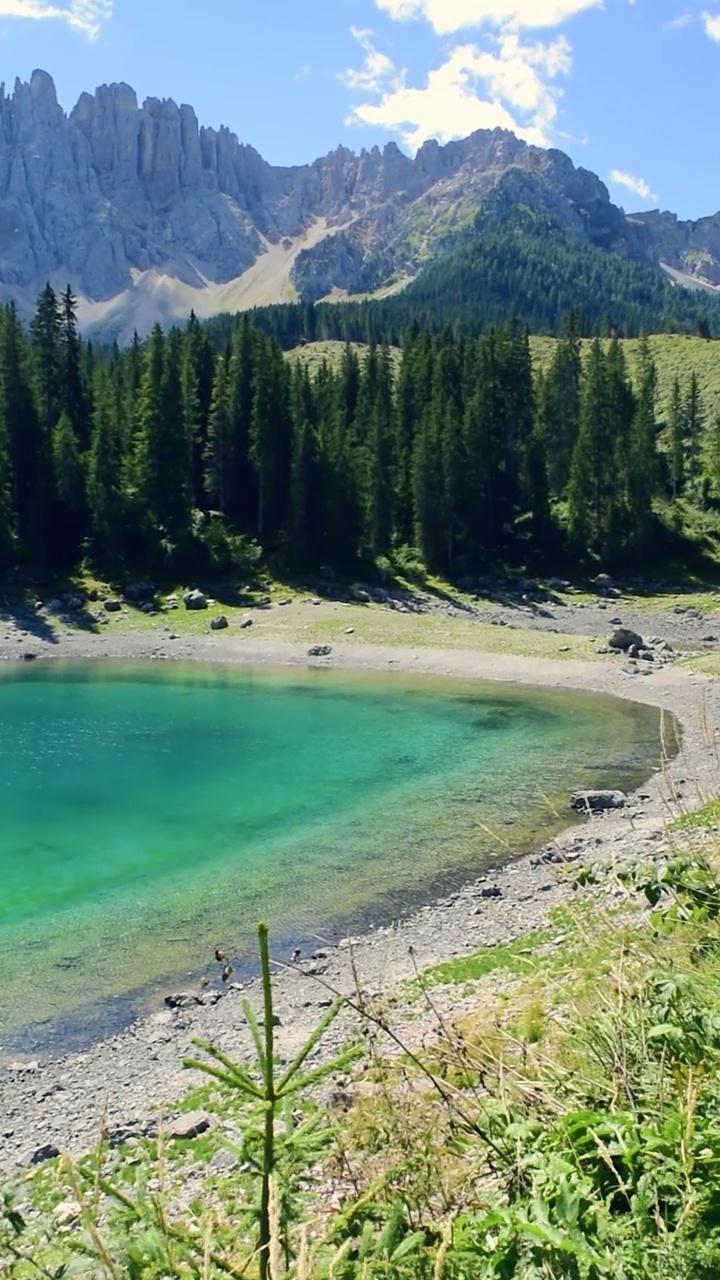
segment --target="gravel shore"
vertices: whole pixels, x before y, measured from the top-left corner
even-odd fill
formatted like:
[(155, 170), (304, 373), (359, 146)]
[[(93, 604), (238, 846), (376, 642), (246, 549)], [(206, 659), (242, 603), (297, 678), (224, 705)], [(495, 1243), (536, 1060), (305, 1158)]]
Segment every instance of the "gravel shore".
[[(417, 970), (496, 942), (507, 941), (542, 926), (548, 912), (572, 895), (566, 865), (602, 857), (622, 858), (653, 853), (662, 847), (667, 820), (717, 794), (717, 734), (720, 723), (720, 682), (669, 664), (650, 665), (643, 676), (628, 674), (623, 659), (596, 661), (535, 659), (469, 650), (410, 649), (354, 643), (335, 645), (329, 658), (308, 659), (307, 649), (282, 639), (240, 637), (229, 632), (169, 639), (158, 634), (113, 631), (62, 633), (48, 640), (9, 627), (0, 642), (0, 660), (16, 661), (32, 650), (39, 660), (155, 660), (284, 665), (330, 664), (337, 669), (427, 674), (600, 692), (656, 706), (674, 714), (682, 730), (682, 746), (676, 757), (621, 809), (569, 829), (537, 855), (518, 860), (447, 899), (426, 906), (393, 926), (331, 944), (319, 940), (314, 954), (276, 956), (279, 1053), (289, 1056), (315, 1025), (332, 992), (353, 993), (357, 974), (363, 990), (373, 996), (386, 995)], [(166, 1115), (193, 1082), (181, 1065), (193, 1037), (209, 1038), (240, 1059), (250, 1056), (250, 1042), (240, 1007), (244, 995), (260, 1007), (256, 981), (221, 992), (196, 990), (176, 1008), (166, 1007), (160, 994), (155, 1011), (122, 1033), (55, 1061), (19, 1062), (0, 1072), (0, 1178), (14, 1174), (40, 1151), (67, 1148), (78, 1155), (95, 1141), (103, 1122), (115, 1138), (144, 1131), (161, 1109)], [(680, 615), (650, 617), (645, 613), (635, 624), (695, 651), (707, 647), (708, 620)], [(579, 610), (588, 635), (607, 629), (607, 611)], [(352, 1014), (346, 1014), (333, 1027), (326, 1052), (335, 1050), (352, 1029)], [(636, 621), (628, 610), (615, 610), (627, 626)], [(530, 614), (517, 623), (533, 628)]]

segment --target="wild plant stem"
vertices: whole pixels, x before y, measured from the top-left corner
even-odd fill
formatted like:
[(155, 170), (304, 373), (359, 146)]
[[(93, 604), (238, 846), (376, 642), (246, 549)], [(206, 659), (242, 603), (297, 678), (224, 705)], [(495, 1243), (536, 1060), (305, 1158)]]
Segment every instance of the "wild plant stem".
[(276, 1098), (274, 1076), (274, 1016), (267, 926), (262, 924), (258, 927), (259, 949), (263, 989), (264, 1011), (265, 1058), (264, 1063), (265, 1105), (264, 1144), (259, 1231), (259, 1280), (268, 1280), (269, 1272), (270, 1228), (270, 1188), (275, 1166), (275, 1126)]

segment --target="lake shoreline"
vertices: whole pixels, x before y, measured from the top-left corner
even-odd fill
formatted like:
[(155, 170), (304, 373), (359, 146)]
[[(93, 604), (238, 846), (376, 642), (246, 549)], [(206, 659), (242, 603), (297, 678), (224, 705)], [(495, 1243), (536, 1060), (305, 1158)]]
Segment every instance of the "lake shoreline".
[[(659, 666), (646, 676), (629, 676), (616, 662), (528, 658), (470, 650), (410, 649), (354, 643), (335, 645), (329, 658), (309, 658), (305, 648), (281, 639), (252, 640), (225, 635), (179, 637), (169, 645), (148, 634), (99, 634), (71, 634), (52, 646), (52, 660), (176, 661), (285, 667), (329, 664), (336, 670), (441, 676), (609, 694), (674, 713), (683, 732), (680, 753), (619, 811), (565, 830), (539, 854), (522, 858), (384, 928), (371, 929), (353, 941), (321, 938), (293, 964), (291, 953), (276, 955), (279, 1051), (289, 1056), (316, 1023), (331, 992), (353, 993), (356, 974), (369, 996), (386, 995), (418, 970), (493, 943), (508, 941), (541, 927), (552, 910), (574, 894), (566, 868), (601, 857), (626, 858), (661, 849), (666, 821), (697, 806), (717, 790), (716, 738), (720, 717), (720, 684), (677, 667)], [(224, 991), (193, 992), (173, 1010), (159, 996), (153, 1011), (119, 1034), (52, 1061), (22, 1062), (0, 1072), (0, 1110), (5, 1138), (0, 1156), (0, 1179), (20, 1170), (43, 1145), (80, 1154), (96, 1141), (102, 1122), (115, 1134), (142, 1133), (157, 1119), (157, 1106), (168, 1110), (195, 1083), (181, 1065), (193, 1037), (214, 1039), (229, 1053), (245, 1058), (251, 1050), (239, 1003), (245, 995), (257, 1006), (259, 985), (253, 979)], [(350, 1013), (336, 1024), (326, 1050), (330, 1053), (353, 1031)], [(9, 656), (6, 642), (0, 656)]]

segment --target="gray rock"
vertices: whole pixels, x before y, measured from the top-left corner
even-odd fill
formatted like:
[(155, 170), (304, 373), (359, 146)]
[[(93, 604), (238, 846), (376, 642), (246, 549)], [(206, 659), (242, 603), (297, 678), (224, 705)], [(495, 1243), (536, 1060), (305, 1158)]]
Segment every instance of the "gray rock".
[(644, 642), (642, 636), (629, 628), (621, 626), (614, 631), (608, 639), (608, 644), (611, 649), (622, 651), (629, 651), (634, 647), (638, 649), (644, 648)]
[(106, 611), (110, 613), (120, 612), (121, 608), (121, 601), (117, 599), (109, 599), (104, 601), (103, 606)]
[(332, 652), (332, 647), (327, 645), (314, 645), (308, 651), (308, 656), (315, 657), (322, 657), (329, 656)]
[(151, 601), (147, 601), (140, 605), (140, 611), (147, 615), (152, 615), (158, 612), (156, 605)]
[(216, 1153), (208, 1163), (208, 1169), (214, 1172), (225, 1173), (230, 1172), (237, 1168), (239, 1164), (239, 1159), (230, 1149), (222, 1149)]
[(211, 1116), (203, 1111), (194, 1111), (178, 1117), (170, 1122), (166, 1130), (168, 1138), (178, 1140), (187, 1140), (195, 1138), (210, 1129), (212, 1122)]
[(211, 619), (210, 626), (211, 630), (216, 631), (227, 629), (229, 625), (227, 617), (224, 615), (219, 615)]
[(247, 629), (253, 626), (253, 618), (244, 618), (240, 624), (240, 629)]
[(152, 600), (155, 594), (155, 589), (153, 585), (147, 582), (141, 581), (129, 584), (123, 591), (124, 599), (132, 603), (140, 603)]
[(37, 1165), (60, 1156), (60, 1151), (58, 1147), (51, 1143), (46, 1143), (37, 1148), (30, 1157), (29, 1163), (33, 1165)]
[(167, 1007), (173, 1009), (178, 1009), (192, 1007), (202, 1003), (201, 998), (192, 992), (184, 991), (186, 992), (171, 993), (165, 997), (164, 1002)]
[(502, 890), (498, 884), (483, 886), (479, 893), (479, 896), (484, 899), (492, 899), (501, 898), (503, 895)]
[(578, 790), (571, 795), (571, 807), (577, 811), (584, 812), (596, 813), (614, 809), (620, 809), (625, 806), (627, 797), (624, 793), (618, 790)]
[(185, 593), (183, 599), (186, 609), (192, 611), (204, 610), (208, 607), (208, 603), (206, 595), (198, 589), (194, 589)]

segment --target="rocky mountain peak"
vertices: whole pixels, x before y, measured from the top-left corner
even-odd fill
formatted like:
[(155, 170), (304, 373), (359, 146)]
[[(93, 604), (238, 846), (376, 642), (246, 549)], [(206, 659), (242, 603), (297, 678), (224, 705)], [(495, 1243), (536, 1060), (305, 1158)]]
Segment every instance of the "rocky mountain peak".
[(201, 127), (192, 106), (150, 96), (140, 105), (131, 86), (121, 81), (82, 95), (68, 116), (59, 104), (51, 75), (36, 69), (27, 83), (17, 80), (11, 95), (0, 89), (0, 292), (27, 312), (47, 280), (62, 289), (68, 281), (81, 300), (81, 312), (90, 325), (101, 321), (107, 332), (124, 334), (132, 324), (145, 331), (156, 320), (182, 319), (193, 307), (199, 315), (300, 295), (309, 298), (384, 286), (411, 278), (448, 235), (467, 224), (488, 199), (509, 208), (520, 200), (544, 210), (580, 239), (656, 263), (663, 259), (710, 285), (720, 273), (720, 226), (712, 219), (691, 225), (643, 214), (626, 219), (596, 175), (575, 166), (562, 151), (533, 148), (506, 130), (479, 130), (463, 140), (442, 145), (431, 139), (410, 159), (394, 142), (355, 153), (343, 145), (305, 166), (273, 167), (229, 129)]

